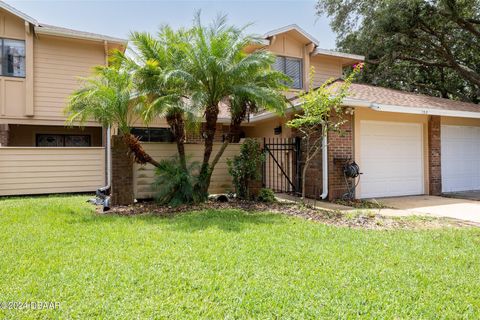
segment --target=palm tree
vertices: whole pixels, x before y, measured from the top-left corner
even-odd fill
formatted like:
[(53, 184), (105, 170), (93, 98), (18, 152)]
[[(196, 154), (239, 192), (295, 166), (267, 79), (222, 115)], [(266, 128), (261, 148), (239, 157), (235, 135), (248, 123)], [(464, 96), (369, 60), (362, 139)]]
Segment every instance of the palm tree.
[(94, 119), (100, 123), (105, 127), (117, 127), (125, 142), (129, 148), (136, 162), (141, 164), (150, 163), (155, 166), (160, 165), (146, 153), (136, 137), (133, 136), (130, 132), (131, 125), (137, 120), (142, 109), (143, 102), (143, 98), (137, 95), (135, 86), (133, 80), (133, 76), (123, 63), (117, 62), (110, 66), (100, 66), (95, 68), (93, 76), (89, 78), (84, 78), (82, 87), (74, 92), (70, 97), (66, 110), (68, 116), (67, 122), (71, 124), (75, 122), (84, 123), (89, 120)]
[(202, 25), (199, 14), (195, 20), (195, 26), (191, 29), (190, 40), (181, 46), (184, 56), (182, 60), (178, 62), (176, 70), (172, 71), (171, 75), (181, 80), (185, 85), (185, 92), (192, 106), (202, 110), (205, 122), (203, 133), (205, 147), (199, 179), (195, 189), (198, 193), (206, 197), (213, 169), (223, 153), (231, 138), (227, 139), (211, 163), (210, 162), (219, 111), (220, 102), (229, 104), (232, 115), (232, 133), (239, 128), (249, 109), (255, 110), (259, 108), (273, 109), (282, 113), (286, 105), (286, 100), (282, 93), (286, 79), (284, 75), (276, 71), (272, 70), (271, 66), (275, 58), (272, 54), (262, 50), (249, 54), (245, 52), (246, 46), (259, 41), (254, 37), (244, 33), (246, 27), (240, 28), (227, 25), (225, 16), (220, 16), (210, 25), (206, 27)]
[(177, 69), (179, 63), (185, 57), (182, 49), (189, 40), (189, 31), (181, 29), (176, 32), (167, 26), (163, 26), (155, 37), (148, 33), (132, 32), (130, 39), (135, 48), (132, 59), (127, 59), (135, 75), (135, 80), (139, 94), (145, 97), (145, 107), (143, 111), (144, 121), (148, 122), (155, 117), (164, 117), (170, 127), (176, 143), (181, 167), (187, 171), (185, 148), (186, 129), (196, 128), (198, 121), (198, 113), (190, 103), (184, 81), (180, 78), (172, 76), (172, 70)]

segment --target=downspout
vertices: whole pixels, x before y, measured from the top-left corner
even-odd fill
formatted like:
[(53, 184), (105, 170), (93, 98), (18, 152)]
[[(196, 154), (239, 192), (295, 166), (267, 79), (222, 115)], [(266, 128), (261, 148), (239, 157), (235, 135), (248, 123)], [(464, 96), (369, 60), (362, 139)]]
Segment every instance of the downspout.
[(107, 177), (106, 186), (109, 187), (111, 186), (111, 179), (112, 175), (111, 164), (111, 127), (109, 126), (107, 127), (106, 138), (106, 151), (105, 149), (106, 155), (106, 159)]
[(322, 193), (320, 196), (322, 200), (326, 199), (328, 195), (328, 149), (327, 145), (328, 141), (327, 136), (324, 136), (322, 142), (322, 183), (323, 185), (322, 189)]

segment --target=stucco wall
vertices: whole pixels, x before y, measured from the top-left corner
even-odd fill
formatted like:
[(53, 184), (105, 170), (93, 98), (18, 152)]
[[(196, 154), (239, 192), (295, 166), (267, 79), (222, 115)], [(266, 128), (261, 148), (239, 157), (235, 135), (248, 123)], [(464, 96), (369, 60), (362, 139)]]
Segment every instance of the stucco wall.
[[(288, 138), (292, 137), (292, 132), (290, 127), (286, 126), (287, 118), (277, 116), (273, 118), (263, 121), (256, 122), (246, 126), (242, 127), (242, 129), (245, 133), (246, 137), (253, 138)], [(277, 126), (282, 126), (282, 130), (281, 134), (277, 135), (274, 134), (274, 128), (279, 127)]]

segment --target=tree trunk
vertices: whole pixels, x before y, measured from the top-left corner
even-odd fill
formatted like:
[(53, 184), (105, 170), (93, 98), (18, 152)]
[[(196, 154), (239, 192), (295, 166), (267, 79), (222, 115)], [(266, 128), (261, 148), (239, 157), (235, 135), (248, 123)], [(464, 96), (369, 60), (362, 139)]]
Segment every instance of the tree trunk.
[(202, 200), (206, 200), (208, 197), (208, 190), (210, 182), (212, 169), (210, 167), (209, 161), (212, 153), (215, 134), (219, 110), (217, 105), (212, 105), (207, 108), (205, 114), (206, 121), (204, 129), (204, 136), (205, 140), (204, 147), (204, 155), (202, 165), (200, 171), (198, 183), (195, 185), (194, 190), (197, 196)]
[(307, 170), (310, 162), (308, 159), (305, 163), (302, 173), (302, 193), (301, 200), (303, 201), (305, 200), (306, 190), (306, 176)]
[(232, 115), (229, 131), (223, 143), (212, 162), (209, 166), (209, 170), (205, 181), (208, 191), (208, 186), (210, 185), (211, 179), (212, 174), (215, 167), (224, 153), (229, 143), (234, 142), (239, 142), (239, 140), (241, 129), (241, 124), (245, 118), (246, 114), (246, 107), (241, 114), (236, 115)]
[(183, 112), (176, 112), (167, 116), (166, 119), (172, 131), (174, 139), (176, 143), (179, 157), (180, 164), (182, 168), (186, 173), (187, 169), (186, 159), (185, 144), (185, 140), (186, 136), (185, 131), (185, 122)]
[(159, 163), (152, 158), (151, 156), (146, 153), (138, 138), (129, 133), (125, 133), (123, 137), (125, 143), (128, 147), (133, 157), (135, 162), (143, 165), (144, 164), (149, 163), (156, 167), (159, 167)]

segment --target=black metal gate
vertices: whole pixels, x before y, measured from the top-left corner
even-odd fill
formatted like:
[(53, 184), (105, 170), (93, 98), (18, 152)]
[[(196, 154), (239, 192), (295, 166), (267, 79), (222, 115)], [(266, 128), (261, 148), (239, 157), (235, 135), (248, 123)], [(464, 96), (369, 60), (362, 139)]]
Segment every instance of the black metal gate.
[(264, 147), (265, 159), (263, 167), (263, 186), (277, 192), (288, 193), (292, 193), (296, 194), (301, 192), (301, 176), (300, 172), (301, 150), (300, 138), (264, 138)]

